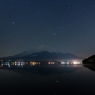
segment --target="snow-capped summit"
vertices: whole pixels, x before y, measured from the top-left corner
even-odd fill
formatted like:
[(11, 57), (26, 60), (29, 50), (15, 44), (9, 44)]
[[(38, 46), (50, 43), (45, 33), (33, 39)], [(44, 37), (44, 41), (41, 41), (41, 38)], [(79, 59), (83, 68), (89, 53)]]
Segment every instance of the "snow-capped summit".
[(27, 51), (25, 51), (16, 55), (13, 56), (16, 57), (21, 57), (29, 55), (35, 53), (39, 53), (43, 51), (53, 52), (58, 53), (58, 51), (52, 47), (47, 45), (41, 45), (31, 50)]
[(39, 52), (43, 51), (54, 52), (58, 52), (56, 49), (50, 46), (46, 45), (41, 45), (37, 47), (32, 50), (32, 52)]

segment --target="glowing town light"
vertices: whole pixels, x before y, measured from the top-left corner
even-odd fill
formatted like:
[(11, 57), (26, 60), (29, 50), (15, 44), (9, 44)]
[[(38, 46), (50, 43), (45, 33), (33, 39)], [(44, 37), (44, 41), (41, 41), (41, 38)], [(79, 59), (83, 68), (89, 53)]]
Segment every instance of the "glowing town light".
[(77, 61), (73, 62), (73, 64), (80, 64), (80, 62), (75, 62)]
[(2, 66), (4, 65), (2, 64), (1, 64)]
[(50, 64), (50, 62), (47, 63)]
[(10, 67), (10, 65), (7, 66)]
[(69, 64), (69, 62), (66, 63)]
[(26, 62), (26, 65), (28, 65), (28, 62)]
[(20, 63), (17, 64), (20, 65)]
[(54, 63), (55, 62), (51, 63), (54, 64)]
[(61, 64), (66, 64), (66, 62), (61, 62)]

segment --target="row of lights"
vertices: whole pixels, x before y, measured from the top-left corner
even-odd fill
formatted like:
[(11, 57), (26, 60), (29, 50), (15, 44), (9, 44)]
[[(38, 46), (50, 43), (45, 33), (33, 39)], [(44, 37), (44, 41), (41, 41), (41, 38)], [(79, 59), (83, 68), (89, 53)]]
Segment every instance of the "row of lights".
[(61, 62), (61, 64), (82, 64), (82, 62), (75, 61), (73, 62)]

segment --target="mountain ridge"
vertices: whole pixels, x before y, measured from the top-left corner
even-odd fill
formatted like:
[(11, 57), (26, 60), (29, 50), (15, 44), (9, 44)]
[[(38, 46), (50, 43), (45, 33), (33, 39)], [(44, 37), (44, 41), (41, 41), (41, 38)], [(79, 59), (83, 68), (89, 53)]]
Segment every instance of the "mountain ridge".
[(26, 60), (39, 61), (37, 60), (42, 61), (42, 60), (46, 61), (49, 60), (47, 61), (52, 60), (54, 61), (55, 59), (55, 61), (58, 60), (56, 61), (61, 60), (67, 60), (68, 59), (72, 60), (79, 59), (77, 60), (81, 59), (73, 54), (69, 53), (63, 53), (58, 51), (50, 46), (44, 45), (40, 45), (42, 46), (39, 46), (31, 50), (22, 52), (13, 56), (7, 57), (4, 59), (10, 60), (8, 59), (12, 60), (25, 59)]

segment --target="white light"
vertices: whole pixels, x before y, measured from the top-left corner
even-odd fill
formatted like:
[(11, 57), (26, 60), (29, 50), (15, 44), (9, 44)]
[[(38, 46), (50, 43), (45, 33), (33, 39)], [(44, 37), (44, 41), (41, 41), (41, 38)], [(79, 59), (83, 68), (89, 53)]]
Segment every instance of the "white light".
[(10, 67), (10, 65), (7, 66)]
[(75, 62), (77, 61), (73, 62), (73, 64), (80, 64), (80, 62)]
[(66, 62), (61, 62), (61, 64), (66, 64)]

